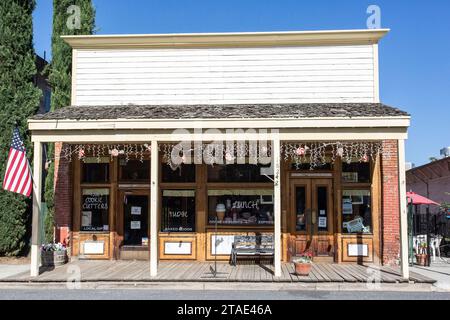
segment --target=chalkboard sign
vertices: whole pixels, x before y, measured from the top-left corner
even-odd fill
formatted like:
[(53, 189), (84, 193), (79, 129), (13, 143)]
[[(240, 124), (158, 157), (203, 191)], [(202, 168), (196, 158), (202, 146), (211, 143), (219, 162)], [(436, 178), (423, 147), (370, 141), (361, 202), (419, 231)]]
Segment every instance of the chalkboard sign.
[(81, 231), (89, 231), (93, 232), (108, 231), (109, 229), (109, 223), (108, 219), (109, 213), (109, 189), (83, 189), (82, 194), (82, 203), (81, 208), (82, 212)]

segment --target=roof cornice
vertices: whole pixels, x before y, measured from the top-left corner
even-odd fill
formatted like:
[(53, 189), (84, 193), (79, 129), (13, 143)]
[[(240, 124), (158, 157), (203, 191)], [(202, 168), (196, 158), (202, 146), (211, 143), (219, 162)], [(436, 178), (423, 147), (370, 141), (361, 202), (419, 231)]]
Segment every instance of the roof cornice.
[(33, 131), (46, 130), (84, 130), (107, 129), (175, 129), (183, 128), (188, 129), (206, 129), (213, 128), (218, 129), (235, 128), (302, 128), (400, 128), (406, 131), (410, 124), (410, 116), (402, 116), (392, 117), (359, 117), (355, 118), (343, 117), (309, 118), (298, 119), (292, 118), (284, 118), (268, 119), (264, 118), (246, 119), (141, 119), (112, 119), (78, 120), (65, 119), (67, 120), (28, 120), (29, 129)]
[(62, 36), (62, 39), (75, 49), (99, 49), (122, 48), (193, 48), (216, 47), (250, 47), (273, 46), (295, 46), (318, 45), (339, 45), (362, 44), (372, 44), (376, 43), (389, 32), (389, 29), (363, 29), (361, 30), (340, 30), (306, 31), (268, 32), (219, 33), (197, 33), (175, 34), (145, 34), (123, 35), (76, 35)]

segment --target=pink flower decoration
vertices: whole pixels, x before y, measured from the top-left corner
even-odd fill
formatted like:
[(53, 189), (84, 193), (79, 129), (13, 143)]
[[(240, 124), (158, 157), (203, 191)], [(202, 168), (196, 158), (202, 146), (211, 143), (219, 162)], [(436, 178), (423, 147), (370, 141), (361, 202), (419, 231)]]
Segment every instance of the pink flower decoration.
[(84, 149), (80, 149), (78, 153), (79, 158), (83, 158), (85, 156), (85, 152)]
[(119, 151), (117, 149), (113, 149), (111, 150), (111, 154), (113, 157), (117, 157), (119, 155)]
[(297, 148), (295, 152), (296, 154), (296, 155), (300, 156), (304, 155), (306, 151), (305, 148), (300, 147), (298, 148)]

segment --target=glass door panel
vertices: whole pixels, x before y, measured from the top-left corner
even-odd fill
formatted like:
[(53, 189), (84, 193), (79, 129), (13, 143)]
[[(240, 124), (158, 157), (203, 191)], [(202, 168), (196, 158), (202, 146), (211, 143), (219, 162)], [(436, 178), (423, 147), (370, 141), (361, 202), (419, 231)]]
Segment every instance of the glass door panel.
[(295, 195), (296, 211), (295, 209), (296, 217), (296, 231), (306, 231), (306, 206), (307, 208), (306, 199), (306, 186), (299, 186), (295, 188)]
[(141, 195), (126, 193), (125, 192), (123, 200), (123, 211), (124, 223), (123, 225), (124, 235), (123, 245), (148, 245), (149, 234), (148, 229), (148, 221), (149, 195)]
[(328, 191), (326, 186), (318, 186), (316, 190), (317, 194), (317, 211), (318, 215), (317, 222), (318, 231), (328, 231), (328, 216), (327, 218), (328, 212)]

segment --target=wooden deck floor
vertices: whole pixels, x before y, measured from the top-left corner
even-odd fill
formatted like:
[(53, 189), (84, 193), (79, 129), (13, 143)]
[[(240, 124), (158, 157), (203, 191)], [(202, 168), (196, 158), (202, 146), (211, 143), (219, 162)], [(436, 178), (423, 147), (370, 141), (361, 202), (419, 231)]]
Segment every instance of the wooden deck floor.
[[(160, 262), (157, 277), (150, 277), (149, 270), (149, 262), (145, 261), (77, 261), (49, 270), (43, 270), (37, 278), (31, 278), (27, 272), (16, 276), (3, 279), (3, 282), (19, 281), (24, 282), (64, 282), (74, 277), (74, 272), (80, 271), (82, 281), (109, 281), (128, 282), (155, 281), (176, 282), (180, 281), (189, 282), (196, 281), (239, 282), (309, 282), (313, 283), (324, 282), (350, 283), (373, 282), (372, 278), (383, 283), (395, 283), (408, 282), (402, 278), (399, 270), (387, 267), (365, 266), (353, 264), (314, 264), (309, 275), (304, 277), (298, 276), (294, 273), (293, 265), (289, 263), (282, 263), (282, 276), (278, 278), (274, 277), (272, 265), (247, 264), (232, 266), (227, 263), (217, 263), (217, 269), (218, 273), (216, 278), (213, 277), (210, 270), (214, 263), (189, 262)], [(411, 272), (410, 281), (416, 283), (432, 283), (436, 281), (418, 274)]]

